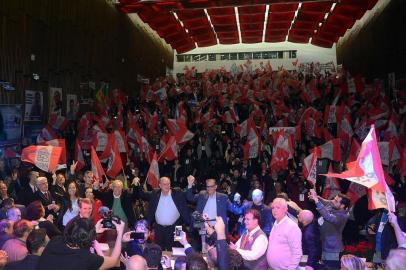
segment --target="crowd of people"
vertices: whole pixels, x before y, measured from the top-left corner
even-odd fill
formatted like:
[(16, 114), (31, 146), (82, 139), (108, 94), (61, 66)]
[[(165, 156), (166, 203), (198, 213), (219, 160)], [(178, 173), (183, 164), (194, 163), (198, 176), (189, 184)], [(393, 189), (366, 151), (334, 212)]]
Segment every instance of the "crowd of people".
[[(406, 268), (406, 183), (404, 161), (406, 123), (404, 101), (397, 90), (385, 88), (382, 81), (367, 82), (342, 71), (322, 72), (316, 68), (302, 72), (272, 69), (270, 64), (255, 67), (248, 61), (238, 71), (214, 70), (198, 74), (195, 69), (185, 68), (185, 73), (176, 80), (169, 75), (143, 87), (138, 98), (126, 98), (121, 91), (113, 91), (109, 97), (98, 95), (92, 113), (86, 112), (71, 118), (63, 128), (51, 120), (38, 137), (38, 143), (64, 138), (66, 145), (65, 169), (46, 172), (13, 156), (4, 154), (0, 159), (0, 263), (6, 269), (158, 269), (167, 268), (200, 270), (209, 268), (228, 269), (362, 269), (378, 267), (393, 270)], [(367, 191), (348, 181), (334, 179), (320, 175), (312, 176), (308, 164), (308, 156), (317, 152), (317, 174), (344, 171), (346, 162), (355, 160), (359, 145), (365, 137), (371, 124), (375, 125), (382, 147), (381, 152), (383, 167), (397, 203), (397, 213), (369, 207)], [(112, 167), (112, 145), (116, 131), (124, 134), (120, 149), (122, 167), (114, 175), (102, 176), (95, 167), (91, 149), (95, 148), (106, 172)], [(369, 242), (372, 250), (364, 256), (348, 253), (344, 247), (362, 240)], [(173, 266), (166, 252), (182, 246), (185, 254), (177, 256)], [(104, 146), (100, 139), (105, 135), (108, 139)], [(23, 147), (31, 143), (23, 142)]]

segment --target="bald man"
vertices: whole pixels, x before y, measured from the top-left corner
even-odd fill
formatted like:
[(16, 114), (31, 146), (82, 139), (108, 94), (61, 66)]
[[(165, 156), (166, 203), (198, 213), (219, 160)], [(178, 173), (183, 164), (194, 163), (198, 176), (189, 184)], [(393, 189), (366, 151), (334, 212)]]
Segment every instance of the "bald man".
[(131, 256), (127, 261), (125, 261), (126, 270), (148, 270), (146, 261), (143, 257), (138, 255), (133, 255), (135, 256)]
[(287, 216), (288, 207), (286, 199), (281, 198), (275, 198), (271, 205), (272, 213), (275, 219), (274, 224), (270, 233), (267, 252), (267, 261), (272, 270), (296, 270), (299, 265), (302, 255), (302, 234), (300, 229), (296, 223)]
[(307, 210), (303, 210), (299, 212), (298, 218), (299, 224), (301, 228), (302, 234), (302, 246), (303, 254), (308, 256), (306, 265), (307, 269), (321, 269), (321, 265), (319, 263), (321, 256), (322, 249), (321, 248), (321, 242), (320, 233), (318, 225), (314, 220), (314, 215), (311, 211)]
[(161, 246), (162, 250), (167, 250), (171, 251), (174, 244), (174, 239), (173, 235), (175, 230), (175, 225), (188, 225), (190, 222), (190, 216), (185, 197), (183, 193), (179, 190), (171, 188), (171, 181), (169, 177), (161, 177), (159, 181), (159, 188), (150, 192), (143, 190), (140, 186), (140, 180), (137, 176), (133, 181), (133, 184), (137, 187), (135, 190), (136, 194), (141, 198), (149, 201), (149, 205), (146, 217), (150, 227), (154, 227), (155, 237), (155, 243)]

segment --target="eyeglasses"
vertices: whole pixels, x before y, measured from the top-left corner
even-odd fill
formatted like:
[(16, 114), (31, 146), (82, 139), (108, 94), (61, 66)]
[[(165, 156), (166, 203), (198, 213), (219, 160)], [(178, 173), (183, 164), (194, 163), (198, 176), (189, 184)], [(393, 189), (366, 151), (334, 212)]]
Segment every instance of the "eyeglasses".
[(206, 188), (214, 188), (218, 185), (212, 185), (210, 186), (206, 186)]

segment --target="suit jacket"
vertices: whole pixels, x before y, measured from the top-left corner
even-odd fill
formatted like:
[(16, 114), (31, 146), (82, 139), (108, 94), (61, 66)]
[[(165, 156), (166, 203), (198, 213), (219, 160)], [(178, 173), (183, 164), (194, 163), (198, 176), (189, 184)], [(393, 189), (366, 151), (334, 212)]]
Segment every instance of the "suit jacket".
[(60, 222), (61, 221), (57, 218), (62, 218), (62, 216), (58, 216), (58, 213), (60, 212), (55, 212), (52, 210), (50, 210), (46, 207), (49, 205), (53, 203), (53, 202), (58, 203), (50, 191), (47, 191), (48, 195), (48, 198), (46, 198), (44, 194), (39, 190), (38, 189), (35, 193), (36, 200), (40, 201), (43, 205), (45, 210), (45, 217), (46, 217), (51, 214), (54, 216), (54, 220), (55, 224), (59, 224)]
[[(150, 225), (155, 221), (155, 215), (161, 194), (161, 190), (155, 190), (148, 192), (143, 191), (140, 187), (136, 187), (136, 194), (141, 198), (149, 201), (149, 205), (147, 213), (147, 220)], [(171, 189), (171, 196), (177, 209), (180, 214), (180, 216), (185, 224), (190, 225), (190, 217), (185, 198), (182, 192), (176, 189)]]
[(25, 257), (25, 258), (20, 261), (16, 261), (11, 263), (6, 264), (6, 266), (2, 269), (5, 270), (34, 270), (38, 267), (37, 266), (40, 256), (29, 254)]
[(17, 203), (21, 204), (26, 206), (37, 199), (36, 195), (35, 194), (32, 190), (28, 183), (27, 183), (20, 191), (17, 195)]
[(313, 222), (307, 225), (302, 228), (302, 247), (303, 253), (304, 255), (308, 255), (307, 264), (305, 264), (314, 268), (312, 269), (316, 269), (320, 268), (318, 263), (320, 260), (322, 251), (321, 246), (320, 233), (318, 225), (314, 220)]
[[(128, 221), (128, 226), (131, 227), (133, 226), (136, 219), (133, 208), (132, 204), (136, 199), (136, 193), (133, 188), (133, 190), (132, 194), (131, 194), (124, 190), (123, 191), (120, 197), (121, 205), (127, 217)], [(97, 190), (93, 190), (95, 197), (101, 200), (104, 206), (109, 207), (107, 208), (112, 209), (114, 201), (113, 191), (111, 190), (110, 190), (106, 192), (101, 192)]]
[[(232, 204), (228, 198), (228, 196), (222, 193), (216, 192), (216, 196), (217, 216), (222, 217), (227, 229), (227, 221), (228, 223), (227, 215), (227, 211), (233, 212), (233, 213), (238, 215), (242, 214), (243, 210), (236, 206)], [(196, 209), (199, 213), (203, 213), (204, 208), (207, 202), (209, 195), (205, 190), (197, 194), (193, 194), (193, 188), (186, 190), (186, 196), (187, 200), (191, 202), (196, 203)]]

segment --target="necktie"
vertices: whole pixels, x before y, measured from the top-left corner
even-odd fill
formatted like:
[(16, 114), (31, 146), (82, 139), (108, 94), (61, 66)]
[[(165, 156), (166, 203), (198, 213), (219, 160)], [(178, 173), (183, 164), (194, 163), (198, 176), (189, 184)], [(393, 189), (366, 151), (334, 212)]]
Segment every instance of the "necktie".
[(45, 192), (44, 195), (47, 201), (48, 200), (49, 200), (48, 192)]
[(249, 238), (249, 232), (247, 232), (242, 241), (241, 246), (242, 249), (246, 247), (245, 246), (248, 244)]

